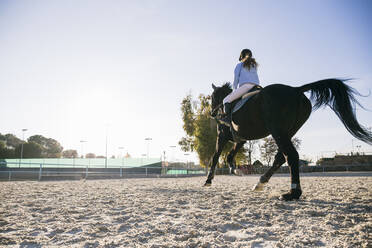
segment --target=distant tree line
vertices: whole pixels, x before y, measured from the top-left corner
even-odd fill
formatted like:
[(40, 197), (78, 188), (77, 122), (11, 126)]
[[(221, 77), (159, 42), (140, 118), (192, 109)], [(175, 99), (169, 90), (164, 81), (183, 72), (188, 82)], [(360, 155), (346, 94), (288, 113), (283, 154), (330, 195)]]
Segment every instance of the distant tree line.
[[(79, 156), (78, 151), (72, 149), (64, 150), (60, 143), (54, 139), (45, 137), (41, 135), (34, 135), (29, 137), (27, 141), (23, 141), (12, 134), (0, 134), (0, 159), (9, 159), (20, 158), (22, 152), (22, 158), (78, 158)], [(105, 156), (97, 156), (93, 153), (86, 153), (85, 158), (105, 158)], [(131, 157), (128, 153), (125, 157)], [(83, 158), (83, 153), (79, 157)], [(22, 142), (23, 144), (23, 153), (22, 150)]]
[[(41, 135), (34, 135), (29, 137), (26, 142), (23, 141), (12, 134), (6, 134), (4, 135), (0, 133), (0, 158), (20, 158), (22, 153), (22, 158), (60, 158), (62, 155), (63, 148), (59, 142), (51, 138), (47, 138)], [(23, 153), (22, 150), (22, 143), (23, 145)]]

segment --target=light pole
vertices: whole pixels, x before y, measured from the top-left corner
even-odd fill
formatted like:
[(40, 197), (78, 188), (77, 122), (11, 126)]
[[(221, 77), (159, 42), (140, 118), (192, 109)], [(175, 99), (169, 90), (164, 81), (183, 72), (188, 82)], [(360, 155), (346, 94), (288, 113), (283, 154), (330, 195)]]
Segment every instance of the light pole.
[(153, 139), (149, 137), (144, 139), (146, 140), (144, 141), (147, 141), (147, 160), (149, 157), (149, 147), (150, 141)]
[(357, 155), (361, 155), (360, 154), (361, 145), (356, 145), (357, 151)]
[(188, 168), (188, 157), (187, 156), (191, 155), (188, 153), (183, 154), (186, 156), (186, 168)]
[(107, 150), (108, 144), (108, 128), (109, 124), (106, 124), (106, 135), (105, 150), (105, 168), (107, 168), (107, 152), (108, 148)]
[(146, 155), (147, 154), (142, 154), (141, 157), (141, 166), (143, 166), (143, 159)]
[(123, 151), (124, 147), (118, 147), (118, 148), (120, 151), (120, 157), (123, 158)]
[(124, 147), (118, 147), (119, 151), (120, 149), (120, 154), (122, 161), (122, 167), (124, 164), (124, 160), (123, 151)]
[(22, 137), (21, 150), (21, 154), (20, 158), (19, 167), (20, 169), (22, 159), (23, 157), (23, 151), (24, 137), (25, 131), (29, 130), (27, 129), (22, 129)]
[(170, 146), (169, 146), (172, 150), (172, 159), (174, 163), (174, 149), (177, 147), (174, 145)]
[(84, 143), (88, 142), (84, 140), (80, 140), (81, 146), (81, 157), (84, 158), (83, 146), (83, 142)]

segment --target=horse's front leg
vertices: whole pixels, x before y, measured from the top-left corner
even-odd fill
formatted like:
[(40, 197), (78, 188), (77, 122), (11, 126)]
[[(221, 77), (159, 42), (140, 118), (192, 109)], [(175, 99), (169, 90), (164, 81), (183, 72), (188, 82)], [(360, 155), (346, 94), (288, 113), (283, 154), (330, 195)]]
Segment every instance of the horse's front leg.
[(213, 156), (211, 162), (211, 167), (206, 181), (204, 185), (205, 186), (211, 186), (212, 182), (213, 177), (214, 179), (215, 169), (219, 158), (224, 146), (225, 146), (227, 142), (227, 138), (226, 140), (223, 135), (219, 135), (217, 139), (216, 146), (216, 151)]
[(205, 186), (211, 186), (212, 182), (213, 177), (214, 179), (215, 168), (217, 164), (219, 157), (221, 153), (221, 152), (216, 151), (213, 156), (211, 163), (211, 167), (206, 181), (204, 185)]
[(229, 165), (230, 169), (230, 173), (236, 175), (237, 175), (236, 167), (234, 159), (235, 155), (237, 154), (239, 150), (245, 143), (245, 141), (237, 143), (234, 143), (233, 149), (230, 152), (227, 157), (227, 161)]

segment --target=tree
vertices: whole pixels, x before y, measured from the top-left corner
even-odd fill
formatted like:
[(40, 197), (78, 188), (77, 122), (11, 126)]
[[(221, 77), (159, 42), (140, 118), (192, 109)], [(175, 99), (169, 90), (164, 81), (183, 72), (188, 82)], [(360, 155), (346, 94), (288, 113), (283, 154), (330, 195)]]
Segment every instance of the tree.
[[(34, 142), (28, 142), (23, 144), (23, 151), (22, 157), (25, 158), (39, 158), (41, 157), (42, 149), (40, 145)], [(18, 145), (15, 150), (15, 154), (20, 157), (22, 146), (22, 145)]]
[(270, 136), (269, 137), (265, 137), (263, 140), (263, 144), (260, 147), (261, 156), (262, 160), (266, 162), (268, 166), (269, 165), (270, 165), (272, 160), (275, 155), (277, 151), (277, 146), (274, 139)]
[(14, 158), (15, 156), (14, 149), (11, 149), (6, 147), (6, 142), (5, 144), (4, 140), (0, 140), (0, 159)]
[(189, 94), (182, 100), (181, 107), (182, 116), (183, 124), (183, 128), (186, 133), (186, 137), (180, 138), (182, 139), (178, 142), (184, 152), (194, 151), (194, 141), (195, 119), (194, 115), (195, 116), (192, 104), (192, 98), (191, 94)]
[(62, 153), (62, 157), (65, 158), (77, 158), (78, 156), (78, 154), (76, 150), (68, 149), (70, 150), (64, 150)]
[(252, 163), (252, 153), (254, 152), (255, 148), (255, 147), (258, 143), (258, 140), (251, 140), (247, 141), (247, 142), (245, 146), (247, 147), (248, 159), (248, 164), (251, 165)]
[[(275, 141), (272, 136), (270, 136), (263, 139), (263, 143), (260, 147), (261, 156), (262, 160), (266, 161), (268, 166), (272, 163), (271, 162), (276, 154), (278, 149), (277, 145), (276, 145)], [(294, 146), (297, 150), (300, 148), (301, 141), (299, 138), (295, 137), (292, 140), (292, 142)]]
[(87, 153), (85, 156), (85, 158), (96, 158), (96, 155), (93, 153)]
[(6, 146), (14, 149), (19, 145), (22, 144), (23, 141), (15, 136), (16, 135), (10, 134), (6, 134), (5, 136), (6, 142)]
[(61, 157), (61, 155), (63, 148), (58, 141), (55, 140), (51, 138), (47, 138), (41, 135), (36, 135), (29, 137), (28, 142), (34, 142), (40, 145), (42, 149), (42, 151), (41, 156), (44, 158), (57, 158)]
[(7, 141), (5, 135), (2, 135), (0, 132), (0, 148), (4, 147), (5, 149)]
[(210, 117), (210, 111), (211, 109), (210, 104), (210, 100), (209, 96), (199, 95), (199, 103), (196, 110), (196, 116), (194, 116), (194, 126), (193, 130), (194, 134), (194, 142), (193, 146), (199, 157), (200, 164), (207, 166), (215, 150), (216, 139), (217, 137), (217, 133), (216, 129), (217, 125), (215, 121)]
[(8, 134), (4, 135), (0, 134), (0, 158), (20, 158), (21, 155), (22, 145), (23, 142), (23, 152), (22, 157), (26, 158), (57, 158), (61, 157), (61, 153), (63, 149), (59, 142), (55, 140), (50, 138), (46, 138), (40, 135), (36, 135), (29, 137), (28, 142), (26, 143), (12, 134)]
[[(179, 144), (184, 152), (190, 152), (194, 151), (198, 154), (200, 165), (204, 166), (208, 166), (210, 159), (215, 151), (217, 135), (217, 124), (215, 120), (211, 118), (210, 113), (211, 109), (210, 100), (210, 96), (206, 96), (202, 94), (199, 95), (198, 100), (193, 102), (192, 97), (189, 93), (181, 102), (181, 108), (183, 124), (183, 128), (187, 136), (180, 139)], [(246, 157), (244, 153), (244, 149), (242, 149), (237, 155), (235, 160), (239, 163), (245, 163)], [(228, 144), (225, 148), (222, 154), (222, 158), (226, 158), (226, 154), (231, 150), (232, 144)]]
[(3, 135), (0, 132), (0, 158), (16, 158), (15, 149), (18, 145), (22, 144), (22, 140), (18, 139), (15, 135), (11, 134), (7, 134)]
[(12, 134), (8, 134), (2, 135), (0, 132), (0, 142), (3, 142), (5, 146), (5, 148), (11, 149), (15, 149), (18, 145), (22, 144), (22, 140), (16, 137), (16, 136)]

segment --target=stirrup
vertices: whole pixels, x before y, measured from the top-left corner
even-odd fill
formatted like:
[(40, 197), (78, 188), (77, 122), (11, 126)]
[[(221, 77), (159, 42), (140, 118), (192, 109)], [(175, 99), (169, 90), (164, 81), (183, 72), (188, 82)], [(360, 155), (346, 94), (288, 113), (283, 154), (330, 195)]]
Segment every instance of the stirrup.
[(230, 127), (232, 126), (231, 123), (232, 122), (231, 117), (229, 118), (230, 117), (226, 115), (224, 116), (218, 120), (225, 125), (229, 126)]

